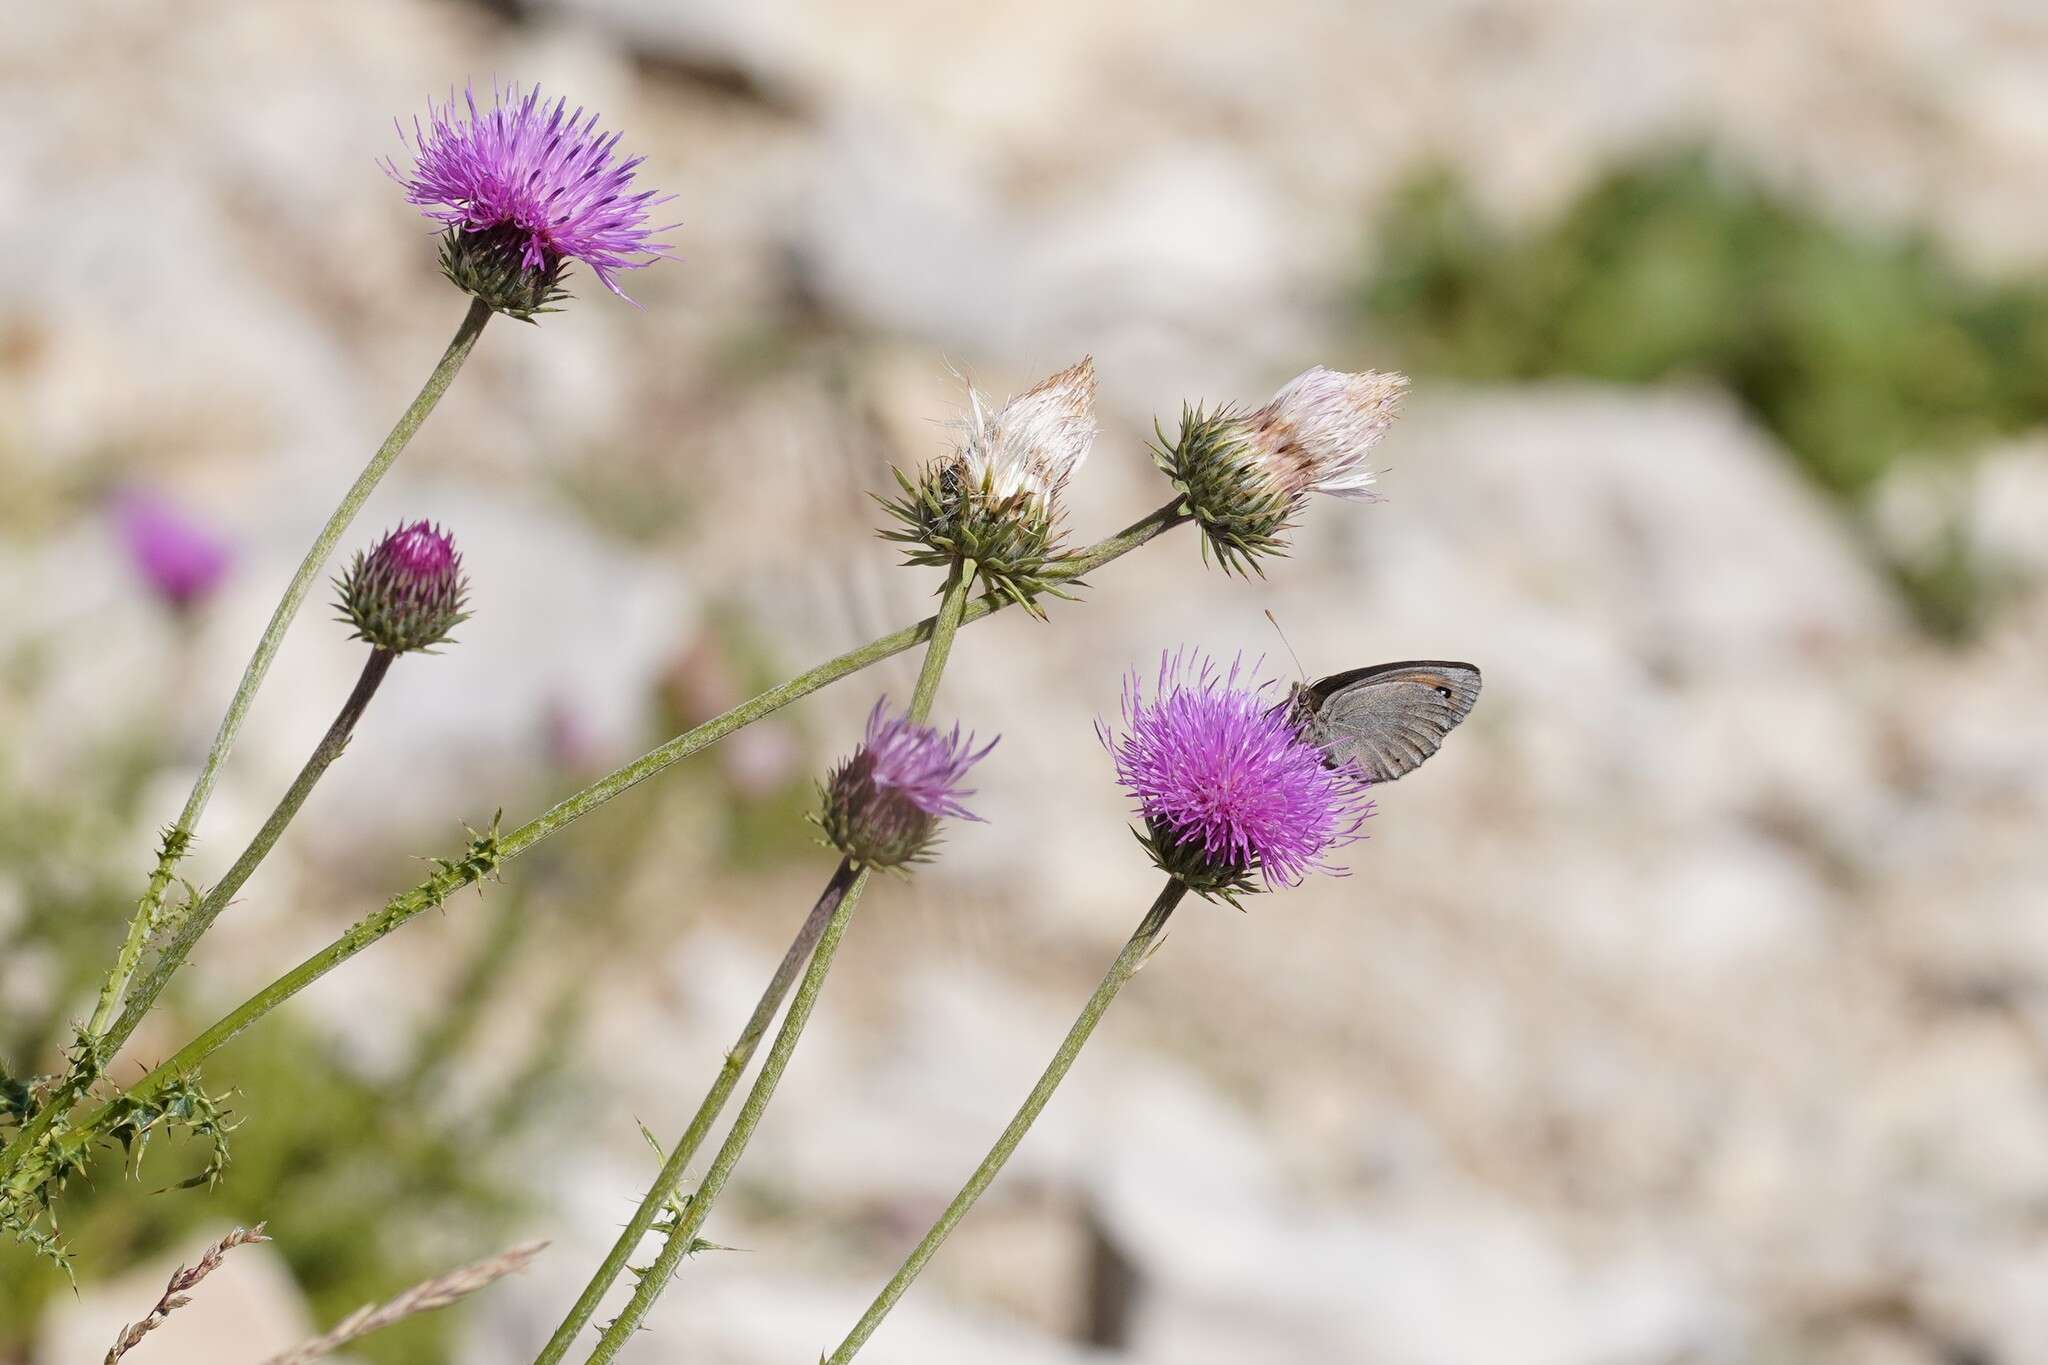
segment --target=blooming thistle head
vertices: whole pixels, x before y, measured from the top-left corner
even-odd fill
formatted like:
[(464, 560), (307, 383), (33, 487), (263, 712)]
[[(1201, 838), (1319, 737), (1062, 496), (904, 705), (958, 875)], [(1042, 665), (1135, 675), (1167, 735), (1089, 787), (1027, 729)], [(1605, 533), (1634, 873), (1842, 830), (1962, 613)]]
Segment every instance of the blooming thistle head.
[(1159, 867), (1199, 894), (1236, 904), (1237, 895), (1261, 889), (1252, 879), (1255, 872), (1267, 887), (1296, 884), (1312, 871), (1332, 871), (1323, 859), (1332, 850), (1361, 837), (1363, 822), (1373, 812), (1363, 778), (1353, 769), (1334, 769), (1263, 684), (1234, 662), (1226, 674), (1210, 661), (1178, 654), (1164, 658), (1151, 697), (1146, 698), (1135, 670), (1127, 679), (1122, 706), (1125, 734), (1117, 741), (1103, 725), (1101, 737), (1114, 756), (1119, 780), (1135, 799), (1146, 830), (1138, 836)]
[(1292, 379), (1264, 406), (1254, 411), (1184, 409), (1177, 439), (1168, 441), (1162, 430), (1154, 458), (1184, 496), (1186, 511), (1202, 525), (1206, 541), (1226, 570), (1242, 573), (1264, 555), (1285, 553), (1285, 535), (1312, 493), (1367, 500), (1373, 497), (1374, 472), (1365, 460), (1391, 423), (1409, 381), (1395, 372), (1341, 373), (1317, 366)]
[(1048, 378), (991, 413), (985, 397), (969, 387), (969, 407), (955, 450), (930, 464), (916, 479), (894, 470), (903, 498), (881, 501), (902, 527), (882, 532), (885, 538), (912, 545), (905, 559), (915, 565), (945, 565), (971, 558), (988, 584), (1037, 615), (1036, 596), (1044, 591), (1063, 596), (1042, 577), (1042, 570), (1060, 554), (1062, 490), (1087, 455), (1097, 430), (1093, 412), (1096, 384), (1092, 360), (1085, 359)]
[(961, 802), (973, 792), (960, 786), (970, 768), (994, 748), (995, 740), (976, 750), (971, 735), (963, 740), (957, 724), (949, 734), (888, 712), (885, 698), (871, 710), (862, 746), (833, 770), (821, 789), (823, 811), (817, 819), (828, 841), (854, 863), (891, 870), (928, 859), (942, 817), (977, 820)]
[(136, 492), (122, 495), (116, 502), (115, 513), (121, 536), (131, 560), (152, 589), (167, 604), (179, 612), (191, 611), (214, 591), (227, 572), (232, 556), (225, 542), (168, 503), (147, 494)]
[(523, 94), (514, 86), (495, 91), (491, 109), (480, 110), (473, 87), (437, 108), (430, 99), (427, 124), (413, 123), (414, 166), (408, 176), (387, 159), (382, 165), (424, 215), (446, 227), (441, 256), (442, 270), (454, 284), (498, 311), (527, 322), (568, 296), (560, 284), (570, 262), (583, 261), (609, 291), (624, 299), (617, 273), (646, 266), (669, 251), (665, 243), (652, 242), (646, 214), (674, 196), (657, 197), (654, 191), (628, 192), (641, 157), (618, 160), (615, 153), (621, 134), (599, 134), (596, 113), (568, 112), (564, 98), (544, 105), (538, 86)]
[(394, 654), (427, 650), (448, 640), (448, 632), (470, 615), (464, 609), (468, 583), (461, 573), (461, 558), (449, 533), (423, 519), (390, 532), (367, 553), (359, 551), (346, 575), (337, 580), (343, 621), (355, 626), (355, 637), (368, 641), (374, 648)]

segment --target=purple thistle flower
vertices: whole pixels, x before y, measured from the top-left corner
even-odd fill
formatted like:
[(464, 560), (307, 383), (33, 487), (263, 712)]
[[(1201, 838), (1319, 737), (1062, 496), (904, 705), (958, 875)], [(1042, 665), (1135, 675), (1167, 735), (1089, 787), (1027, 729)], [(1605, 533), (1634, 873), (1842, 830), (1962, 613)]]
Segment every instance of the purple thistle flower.
[(1150, 833), (1144, 841), (1161, 867), (1200, 893), (1230, 897), (1254, 889), (1249, 875), (1257, 870), (1268, 886), (1298, 884), (1310, 871), (1336, 871), (1323, 860), (1331, 850), (1362, 837), (1363, 822), (1373, 812), (1364, 781), (1355, 771), (1330, 769), (1320, 748), (1307, 739), (1269, 694), (1273, 688), (1234, 661), (1226, 675), (1207, 659), (1179, 653), (1163, 658), (1152, 698), (1145, 698), (1135, 670), (1127, 679), (1122, 706), (1126, 735), (1116, 742), (1104, 725), (1098, 729), (1114, 757), (1119, 779), (1137, 801)]
[(449, 533), (423, 519), (389, 533), (371, 555), (415, 593), (454, 576), (459, 570), (460, 558)]
[(831, 843), (853, 861), (889, 869), (927, 858), (941, 818), (977, 819), (962, 802), (974, 792), (961, 786), (970, 768), (995, 748), (995, 739), (977, 750), (970, 735), (963, 739), (957, 725), (948, 733), (888, 712), (885, 697), (870, 712), (862, 746), (830, 775), (823, 789), (824, 809), (819, 821)]
[(423, 519), (390, 532), (367, 553), (359, 552), (346, 575), (338, 582), (344, 621), (355, 627), (357, 637), (393, 654), (428, 649), (447, 640), (449, 631), (469, 615), (464, 609), (467, 587), (451, 534)]
[(973, 791), (959, 786), (970, 768), (994, 748), (996, 740), (974, 751), (972, 734), (963, 740), (957, 724), (944, 736), (934, 727), (887, 714), (885, 697), (871, 710), (862, 747), (873, 760), (873, 781), (878, 790), (898, 793), (929, 815), (979, 820), (960, 803)]
[(658, 230), (647, 227), (647, 211), (674, 198), (648, 190), (629, 194), (633, 173), (645, 158), (614, 159), (621, 133), (599, 134), (596, 113), (567, 112), (565, 98), (544, 106), (538, 85), (521, 96), (517, 85), (495, 91), (492, 109), (479, 110), (473, 86), (465, 89), (466, 117), (451, 91), (448, 102), (437, 107), (430, 99), (427, 126), (413, 121), (415, 164), (409, 177), (388, 159), (382, 165), (425, 216), (449, 228), (451, 244), (486, 233), (514, 251), (523, 270), (552, 281), (566, 260), (583, 261), (611, 293), (627, 298), (615, 279), (620, 271), (645, 267), (669, 252), (669, 245), (648, 240)]
[(221, 539), (169, 503), (145, 492), (128, 492), (116, 499), (115, 511), (119, 530), (131, 560), (151, 587), (169, 606), (181, 611), (190, 610), (216, 588), (228, 570), (233, 555)]

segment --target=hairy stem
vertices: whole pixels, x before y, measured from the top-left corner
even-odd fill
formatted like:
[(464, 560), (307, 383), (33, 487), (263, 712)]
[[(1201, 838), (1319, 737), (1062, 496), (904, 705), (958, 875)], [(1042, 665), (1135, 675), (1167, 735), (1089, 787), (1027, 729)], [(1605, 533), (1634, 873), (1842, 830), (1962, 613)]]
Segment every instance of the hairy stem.
[(928, 720), (942, 673), (949, 658), (953, 640), (961, 624), (977, 570), (974, 559), (966, 558), (955, 562), (951, 569), (943, 592), (940, 610), (936, 616), (907, 713), (910, 721), (922, 723)]
[(88, 1044), (98, 1054), (86, 1059), (88, 1065), (76, 1067), (31, 1124), (10, 1144), (5, 1162), (0, 1164), (0, 1177), (6, 1176), (49, 1127), (92, 1082), (103, 1064), (128, 1040), (197, 942), (271, 851), (329, 766), (343, 754), (355, 727), (386, 676), (396, 656), (382, 649), (372, 650), (348, 698), (290, 787), (239, 857), (214, 887), (176, 922), (174, 932), (132, 990), (127, 1006), (109, 1029)]
[(180, 815), (164, 836), (156, 865), (137, 906), (116, 964), (104, 981), (87, 1030), (92, 1039), (103, 1038), (121, 1006), (127, 985), (138, 965), (176, 867), (184, 855), (248, 711), (287, 630), (355, 514), (443, 396), (480, 336), (491, 310), (479, 300), (472, 300), (463, 320), (427, 380), (323, 526), (278, 603), (244, 671)]
[[(679, 1189), (689, 1163), (732, 1092), (807, 957), (811, 957), (830, 918), (857, 880), (855, 865), (843, 858), (789, 947), (692, 1120), (621, 1236), (536, 1361), (536, 1365), (553, 1365), (562, 1359), (609, 1289), (625, 1269), (639, 1243)], [(978, 570), (971, 558), (955, 562), (948, 575), (908, 711), (912, 721), (927, 719)], [(692, 1199), (692, 1208), (702, 1201), (708, 1214), (709, 1199), (701, 1188)]]
[[(842, 654), (680, 735), (589, 785), (502, 837), (492, 832), (485, 857), (472, 848), (471, 856), (445, 863), (441, 871), (357, 921), (342, 935), (251, 996), (130, 1087), (126, 1097), (143, 1100), (192, 1070), (253, 1023), (371, 945), (467, 886), (634, 786), (732, 733), (838, 680), (930, 639), (938, 620), (932, 617)], [(1060, 577), (1072, 580), (1134, 550), (1163, 532), (1189, 520), (1177, 499), (1061, 564)], [(987, 593), (969, 599), (961, 613), (961, 625), (971, 624), (1010, 604), (1008, 597)], [(0, 1174), (4, 1178), (27, 1150), (27, 1132), (8, 1148)], [(82, 1126), (87, 1136), (112, 1110), (103, 1105)], [(41, 1115), (36, 1138), (49, 1126)]]
[(774, 1042), (732, 1128), (695, 1193), (667, 1232), (665, 1243), (652, 1267), (641, 1274), (626, 1307), (604, 1332), (589, 1359), (590, 1365), (605, 1365), (631, 1337), (686, 1255), (697, 1245), (697, 1235), (759, 1123), (788, 1064), (815, 1005), (848, 922), (871, 872), (861, 869), (830, 916)]
[(1077, 1018), (1027, 1098), (980, 1165), (829, 1358), (825, 1365), (846, 1365), (862, 1347), (952, 1231), (995, 1178), (1051, 1098), (1116, 995), (1145, 962), (1186, 889), (1180, 881), (1170, 878)]
[(196, 944), (271, 851), (326, 771), (344, 752), (360, 719), (398, 656), (380, 648), (372, 650), (354, 687), (337, 716), (285, 794), (230, 869), (176, 925), (175, 932), (137, 982), (129, 1000), (104, 1041), (116, 1050), (131, 1036)]
[(795, 936), (683, 1134), (628, 1223), (570, 1311), (536, 1359), (536, 1365), (553, 1365), (562, 1360), (665, 1207), (679, 1190), (689, 1164), (732, 1093), (787, 994), (856, 877), (852, 865), (843, 859)]

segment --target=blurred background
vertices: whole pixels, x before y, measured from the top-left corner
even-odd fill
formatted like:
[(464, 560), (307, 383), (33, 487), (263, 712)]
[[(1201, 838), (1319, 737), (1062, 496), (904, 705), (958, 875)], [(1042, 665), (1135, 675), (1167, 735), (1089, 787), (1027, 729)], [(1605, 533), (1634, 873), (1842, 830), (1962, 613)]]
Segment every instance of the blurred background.
[[(505, 812), (512, 821), (760, 687), (927, 611), (936, 575), (896, 567), (868, 494), (943, 449), (964, 374), (998, 397), (1093, 353), (1104, 432), (1069, 497), (1075, 537), (1093, 540), (1164, 499), (1144, 443), (1185, 401), (1255, 403), (1308, 364), (1408, 369), (1415, 394), (1382, 451), (1384, 503), (1317, 506), (1266, 582), (1225, 580), (1184, 529), (1105, 570), (1046, 626), (1009, 612), (962, 635), (938, 707), (1002, 741), (939, 864), (870, 895), (777, 1102), (707, 1235), (627, 1359), (792, 1363), (835, 1341), (1001, 1125), (1154, 889), (1091, 723), (1114, 708), (1121, 672), (1183, 642), (1293, 668), (1260, 613), (1273, 609), (1311, 674), (1400, 657), (1471, 658), (1487, 673), (1478, 712), (1423, 772), (1385, 791), (1350, 878), (1185, 914), (1005, 1175), (865, 1355), (879, 1362), (1488, 1365), (1992, 1365), (2048, 1358), (2048, 200), (2048, 17), (2026, 0), (1081, 3), (525, 0), (140, 7), (96, 2), (20, 7), (0, 48), (0, 837), (0, 1061), (18, 1078), (57, 1064), (282, 581), (462, 316), (427, 229), (376, 165), (428, 98), (469, 80), (537, 81), (601, 112), (675, 201), (679, 261), (634, 275), (638, 311), (594, 288), (534, 329), (499, 321), (347, 542), (424, 515), (458, 534), (475, 588), (459, 647), (398, 666), (355, 743), (114, 1074), (130, 1077)], [(204, 1167), (205, 1150), (158, 1145), (136, 1177), (110, 1159), (58, 1209), (82, 1282), (0, 1247), (0, 1361), (95, 1361), (182, 1261), (233, 1222), (270, 1222), (135, 1359), (251, 1361), (427, 1274), (533, 1235), (554, 1245), (520, 1280), (365, 1344), (359, 1360), (472, 1365), (531, 1357), (656, 1169), (635, 1122), (675, 1135), (831, 864), (801, 817), (879, 691), (908, 694), (911, 655), (836, 686), (646, 785), (326, 979), (207, 1068), (242, 1121), (220, 1189), (153, 1193)], [(202, 826), (194, 875), (216, 877), (287, 783), (350, 684), (361, 650), (309, 603)], [(144, 562), (166, 519), (195, 525), (224, 552), (169, 580)]]

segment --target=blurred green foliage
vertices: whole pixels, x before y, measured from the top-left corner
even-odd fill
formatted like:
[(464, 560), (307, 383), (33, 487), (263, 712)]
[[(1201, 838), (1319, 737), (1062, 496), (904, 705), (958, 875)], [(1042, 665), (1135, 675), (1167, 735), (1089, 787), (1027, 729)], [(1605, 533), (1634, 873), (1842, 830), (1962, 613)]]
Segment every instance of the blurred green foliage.
[[(463, 1261), (494, 1250), (524, 1203), (513, 1183), (491, 1173), (495, 1135), (474, 1133), (416, 1108), (394, 1107), (382, 1087), (358, 1074), (323, 1040), (285, 1016), (267, 1021), (206, 1073), (210, 1087), (231, 1090), (228, 1105), (239, 1121), (225, 1178), (213, 1190), (169, 1188), (206, 1160), (190, 1143), (154, 1144), (140, 1170), (123, 1173), (119, 1153), (110, 1153), (89, 1183), (73, 1182), (60, 1202), (60, 1228), (84, 1275), (98, 1276), (158, 1255), (190, 1260), (223, 1224), (265, 1222), (321, 1326)], [(27, 1347), (46, 1300), (71, 1291), (62, 1273), (18, 1246), (0, 1246), (0, 1360)], [(350, 1349), (368, 1361), (420, 1364), (445, 1360), (457, 1317), (453, 1313), (417, 1316)]]
[[(58, 1226), (84, 1280), (98, 1280), (157, 1255), (191, 1260), (224, 1224), (265, 1222), (321, 1326), (465, 1260), (499, 1250), (528, 1198), (499, 1159), (558, 1072), (518, 1075), (516, 1104), (488, 1095), (469, 1113), (442, 1102), (430, 1072), (461, 1042), (434, 1015), (416, 1043), (413, 1073), (398, 1083), (369, 1076), (288, 1010), (253, 1030), (206, 1068), (203, 1081), (239, 1121), (225, 1178), (212, 1190), (174, 1188), (207, 1163), (207, 1149), (184, 1137), (152, 1142), (138, 1169), (109, 1149), (89, 1179), (72, 1180), (57, 1203)], [(138, 871), (108, 857), (127, 843), (139, 775), (157, 760), (152, 745), (117, 745), (88, 764), (85, 781), (55, 794), (8, 778), (5, 754), (0, 761), (0, 969), (0, 1091), (54, 1065), (131, 904)], [(0, 1362), (23, 1358), (47, 1301), (72, 1291), (62, 1270), (12, 1241), (0, 1241)], [(446, 1359), (460, 1310), (414, 1318), (351, 1349), (367, 1361), (428, 1365)], [(476, 1007), (460, 990), (444, 1006), (450, 1015)], [(181, 1009), (177, 1029), (189, 1032), (196, 1021)], [(11, 1121), (0, 1114), (0, 1139), (12, 1134)], [(514, 905), (516, 886), (495, 893)]]
[[(1981, 281), (1953, 265), (1924, 236), (1863, 233), (1727, 170), (1695, 148), (1651, 155), (1612, 169), (1545, 225), (1517, 234), (1490, 224), (1458, 181), (1440, 170), (1423, 174), (1398, 195), (1378, 228), (1376, 263), (1358, 299), (1378, 337), (1393, 342), (1410, 369), (1496, 382), (1568, 375), (1634, 385), (1690, 376), (1720, 383), (1743, 403), (1821, 487), (1855, 505), (1900, 457), (1954, 458), (2048, 419), (2048, 279)], [(1933, 562), (1891, 566), (1926, 623), (1948, 634), (1968, 627), (1979, 596), (1958, 553)]]

